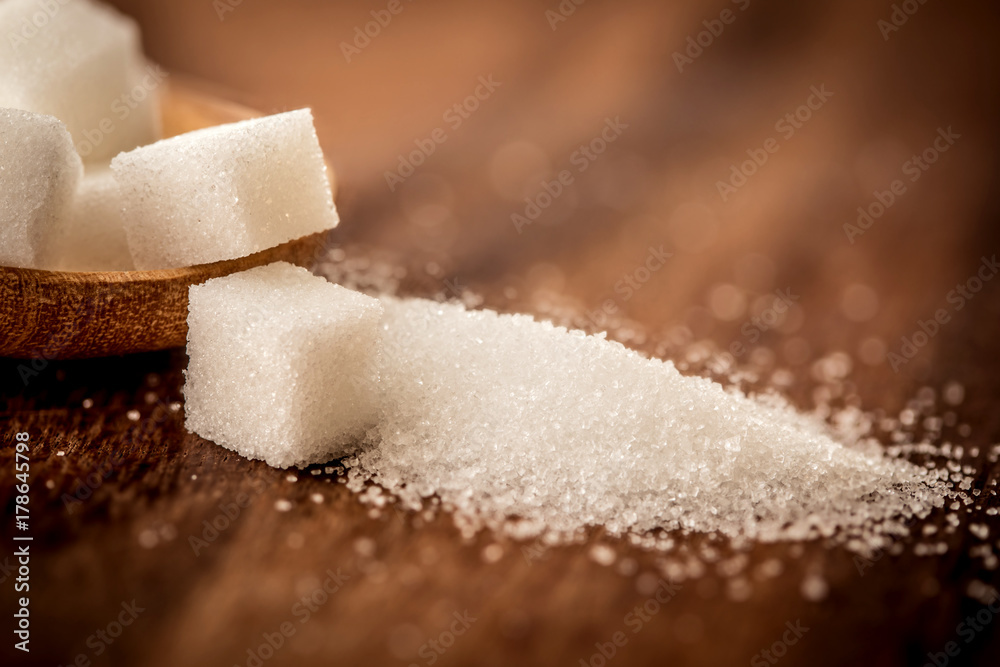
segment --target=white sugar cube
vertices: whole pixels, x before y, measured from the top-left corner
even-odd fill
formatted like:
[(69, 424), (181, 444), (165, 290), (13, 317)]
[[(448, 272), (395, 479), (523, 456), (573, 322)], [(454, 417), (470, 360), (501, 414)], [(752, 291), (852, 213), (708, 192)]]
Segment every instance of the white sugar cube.
[(0, 109), (0, 265), (28, 268), (50, 268), (53, 240), (59, 237), (68, 223), (75, 191), (83, 171), (81, 160), (74, 149), (71, 137), (63, 124), (53, 117), (12, 109)]
[(0, 6), (0, 88), (0, 107), (16, 108), (54, 116), (65, 123), (81, 156), (87, 161), (106, 161), (118, 153), (155, 140), (159, 137), (159, 108), (156, 89), (164, 74), (155, 68), (148, 70), (141, 52), (139, 31), (135, 23), (109, 7), (87, 0), (2, 0)]
[(333, 228), (338, 222), (323, 157), (309, 108), (278, 115), (195, 131), (120, 155), (111, 162), (123, 197), (123, 215), (131, 253), (138, 269), (171, 268), (200, 264), (245, 256), (303, 236)]
[(288, 263), (277, 263), (213, 280), (190, 288), (187, 353), (190, 359), (184, 388), (186, 425), (190, 431), (249, 458), (260, 459), (275, 467), (303, 466), (336, 458), (349, 452), (377, 416), (376, 393), (380, 347), (378, 342), (382, 306), (377, 300), (326, 281)]
[(86, 171), (77, 191), (68, 223), (55, 243), (52, 262), (54, 268), (64, 271), (121, 271), (134, 269), (134, 263), (129, 252), (121, 215), (121, 200), (116, 181), (109, 167), (95, 167)]

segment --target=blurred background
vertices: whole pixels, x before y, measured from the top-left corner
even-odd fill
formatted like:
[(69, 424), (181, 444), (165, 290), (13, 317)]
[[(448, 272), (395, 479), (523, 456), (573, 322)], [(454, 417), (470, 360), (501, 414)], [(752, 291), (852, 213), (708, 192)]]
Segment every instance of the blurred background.
[[(740, 0), (533, 2), (248, 0), (112, 0), (141, 24), (148, 56), (176, 76), (268, 113), (311, 105), (326, 154), (336, 171), (341, 220), (325, 270), (375, 272), (411, 293), (452, 299), (470, 289), (489, 307), (550, 317), (610, 335), (645, 352), (673, 359), (688, 372), (727, 371), (716, 352), (766, 385), (778, 385), (804, 408), (837, 400), (890, 416), (948, 386), (961, 404), (945, 435), (985, 450), (1000, 439), (1000, 280), (986, 280), (982, 262), (1000, 252), (998, 166), (1000, 131), (1000, 5), (992, 1)], [(646, 597), (628, 572), (655, 571), (654, 557), (615, 541), (622, 559), (613, 569), (596, 566), (582, 545), (541, 554), (504, 542), (498, 556), (487, 534), (463, 544), (447, 515), (419, 528), (390, 514), (374, 520), (351, 493), (239, 459), (184, 432), (180, 413), (170, 413), (148, 433), (126, 419), (126, 410), (179, 399), (185, 356), (180, 352), (65, 364), (11, 408), (25, 424), (45, 424), (51, 445), (71, 452), (51, 466), (63, 486), (101, 463), (87, 458), (98, 445), (127, 450), (129, 459), (77, 514), (66, 513), (55, 490), (40, 525), (51, 548), (39, 565), (40, 658), (50, 664), (81, 655), (100, 664), (258, 665), (249, 653), (333, 567), (355, 577), (270, 664), (434, 665), (418, 648), (466, 608), (480, 620), (437, 664), (583, 664)], [(811, 632), (781, 664), (919, 665), (954, 636), (957, 622), (980, 607), (965, 594), (974, 569), (962, 546), (942, 558), (885, 557), (862, 579), (849, 552), (810, 545), (753, 545), (751, 566), (777, 558), (785, 576), (753, 581), (752, 595), (731, 596), (716, 572), (695, 580), (616, 658), (619, 664), (747, 664), (799, 618)], [(262, 479), (270, 491), (203, 556), (187, 544), (224, 502)], [(150, 610), (100, 659), (86, 648), (88, 636), (133, 597)], [(954, 664), (997, 664), (997, 621)], [(822, 603), (805, 598), (799, 584), (814, 568), (822, 569), (830, 590)], [(914, 336), (942, 308), (951, 318), (931, 336)], [(275, 498), (296, 498), (296, 512), (275, 513)], [(307, 493), (317, 487), (330, 497), (314, 509)], [(78, 406), (92, 397), (100, 410), (84, 414)], [(982, 484), (998, 471), (982, 464)], [(971, 290), (957, 307), (956, 286)], [(996, 571), (974, 574), (997, 585)]]
[[(431, 267), (430, 274), (483, 293), (491, 305), (539, 312), (567, 302), (595, 329), (616, 328), (613, 315), (633, 324), (615, 333), (631, 342), (712, 340), (723, 349), (744, 338), (741, 325), (773, 303), (773, 289), (792, 290), (797, 307), (762, 336), (793, 367), (818, 353), (843, 350), (863, 365), (880, 367), (956, 285), (976, 272), (980, 255), (997, 251), (998, 13), (997, 3), (794, 2), (746, 0), (655, 2), (525, 2), (479, 3), (401, 1), (391, 13), (386, 2), (116, 1), (143, 26), (147, 53), (171, 71), (210, 81), (219, 92), (268, 112), (312, 106), (322, 142), (341, 182), (339, 243), (396, 253), (409, 268)], [(621, 286), (661, 244), (673, 257), (636, 289)], [(939, 338), (900, 369), (919, 379), (928, 379)], [(895, 200), (865, 228), (858, 225), (859, 207), (879, 213), (878, 192)], [(566, 170), (573, 182), (549, 202), (544, 186)], [(622, 125), (606, 148), (600, 137), (609, 119)], [(955, 135), (938, 156), (933, 147), (940, 130)], [(906, 187), (903, 195), (891, 195), (895, 180)], [(736, 361), (751, 360), (750, 346)]]

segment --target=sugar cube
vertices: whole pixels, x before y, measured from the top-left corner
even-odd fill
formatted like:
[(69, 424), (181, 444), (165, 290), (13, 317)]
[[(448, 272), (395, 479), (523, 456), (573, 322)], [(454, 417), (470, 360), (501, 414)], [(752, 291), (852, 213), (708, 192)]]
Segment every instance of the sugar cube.
[(241, 257), (297, 238), (336, 227), (338, 219), (310, 109), (306, 109), (205, 129), (167, 139), (116, 157), (111, 163), (123, 198), (123, 215), (129, 246), (137, 268), (144, 269), (179, 267)]
[(184, 388), (186, 425), (190, 431), (249, 458), (260, 459), (275, 467), (303, 466), (336, 458), (348, 452), (376, 418), (381, 306), (378, 300), (330, 283), (301, 268), (281, 262), (216, 279), (190, 288), (187, 353), (190, 359)]
[(134, 269), (134, 263), (129, 252), (121, 214), (121, 200), (113, 173), (108, 167), (87, 168), (75, 196), (69, 220), (62, 233), (54, 242), (53, 268), (63, 271), (122, 271)]
[(65, 126), (54, 117), (12, 109), (0, 109), (0, 265), (28, 268), (50, 268), (52, 240), (60, 235), (67, 224), (77, 184), (82, 176), (83, 166)]
[(141, 52), (139, 30), (134, 22), (107, 6), (88, 0), (3, 0), (0, 4), (0, 33), (6, 37), (0, 41), (0, 107), (16, 108), (54, 116), (65, 123), (84, 161), (106, 161), (121, 151), (157, 140), (159, 133), (159, 108), (156, 91), (163, 74), (158, 70), (149, 70)]

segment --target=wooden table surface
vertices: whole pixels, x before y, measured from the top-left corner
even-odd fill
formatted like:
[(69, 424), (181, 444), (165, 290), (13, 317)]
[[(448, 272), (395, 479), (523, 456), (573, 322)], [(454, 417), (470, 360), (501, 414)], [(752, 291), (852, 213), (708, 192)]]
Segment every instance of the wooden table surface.
[[(946, 426), (944, 438), (984, 452), (974, 462), (978, 489), (1000, 476), (984, 454), (1000, 437), (1000, 281), (987, 282), (897, 373), (883, 357), (947, 303), (946, 295), (999, 250), (997, 4), (901, 3), (915, 11), (891, 31), (892, 2), (587, 2), (552, 25), (559, 2), (409, 2), (348, 62), (341, 45), (388, 3), (119, 0), (143, 25), (147, 53), (170, 70), (203, 78), (234, 99), (268, 111), (313, 106), (322, 142), (338, 173), (342, 224), (331, 239), (356, 267), (375, 261), (406, 269), (402, 290), (431, 297), (469, 287), (498, 309), (573, 318), (594, 331), (606, 323), (592, 313), (610, 299), (618, 311), (610, 325), (631, 346), (682, 361), (690, 341), (741, 342), (750, 304), (779, 288), (800, 298), (792, 315), (737, 361), (767, 371), (787, 367), (796, 378), (787, 393), (803, 408), (812, 408), (819, 382), (810, 361), (838, 351), (850, 355), (854, 367), (840, 389), (867, 409), (894, 416), (922, 388), (961, 382), (966, 399), (954, 410), (967, 435)], [(772, 664), (760, 656), (796, 621), (808, 629), (779, 661), (788, 665), (922, 665), (955, 638), (959, 622), (982, 607), (965, 593), (973, 579), (999, 585), (997, 572), (970, 555), (969, 521), (987, 523), (998, 539), (997, 496), (985, 496), (983, 511), (965, 514), (944, 555), (914, 556), (912, 537), (901, 555), (881, 558), (861, 577), (850, 552), (818, 543), (750, 546), (747, 596), (734, 596), (712, 563), (634, 631), (627, 614), (650, 599), (643, 573), (657, 573), (657, 556), (593, 532), (589, 542), (610, 544), (618, 560), (609, 568), (593, 562), (587, 544), (545, 550), (484, 534), (464, 541), (446, 514), (428, 520), (388, 509), (376, 517), (331, 474), (289, 473), (247, 461), (184, 431), (180, 406), (185, 352), (176, 350), (114, 359), (0, 361), (0, 468), (4, 665), (555, 665), (604, 664), (598, 650), (623, 630), (627, 641), (606, 664), (695, 665)], [(12, 652), (14, 435), (31, 434), (31, 654)], [(949, 664), (998, 664), (1000, 621), (993, 620)], [(564, 169), (574, 182), (519, 232), (511, 217)], [(675, 256), (628, 297), (614, 286), (662, 245)], [(390, 189), (385, 177), (438, 128), (445, 139), (403, 182)], [(899, 178), (906, 184), (882, 216), (852, 239), (845, 229)], [(767, 160), (723, 199), (718, 183), (767, 145)], [(933, 145), (940, 131), (953, 137), (928, 169), (904, 173), (910, 157)], [(579, 149), (599, 136), (609, 120), (621, 127), (603, 153), (581, 163)], [(823, 571), (830, 593), (820, 602), (804, 599), (800, 582), (814, 571)], [(448, 111), (475, 93), (481, 77), (494, 82), (466, 118)], [(760, 578), (758, 565), (775, 557), (784, 565), (778, 577)], [(807, 121), (781, 124), (817, 91)], [(686, 40), (709, 28), (718, 31), (698, 53)], [(269, 651), (284, 623), (295, 632)], [(704, 538), (689, 535), (681, 543), (695, 550)]]

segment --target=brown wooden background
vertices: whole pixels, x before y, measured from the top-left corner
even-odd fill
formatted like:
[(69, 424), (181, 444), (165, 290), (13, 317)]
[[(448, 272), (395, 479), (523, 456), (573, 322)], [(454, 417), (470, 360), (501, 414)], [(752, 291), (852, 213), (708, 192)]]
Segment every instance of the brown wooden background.
[[(676, 325), (724, 346), (739, 338), (740, 323), (711, 317), (709, 294), (721, 283), (739, 283), (753, 295), (789, 287), (802, 298), (796, 321), (764, 338), (799, 379), (791, 393), (809, 408), (809, 367), (793, 351), (807, 345), (813, 357), (841, 349), (855, 356), (865, 340), (876, 336), (892, 350), (998, 247), (998, 11), (995, 2), (927, 2), (886, 42), (876, 23), (892, 13), (889, 1), (751, 2), (744, 12), (731, 2), (586, 2), (553, 32), (544, 13), (558, 2), (403, 2), (404, 10), (349, 64), (338, 47), (384, 3), (245, 0), (221, 16), (209, 0), (118, 1), (143, 26), (148, 54), (168, 69), (210, 80), (223, 94), (270, 112), (312, 105), (322, 141), (339, 175), (342, 225), (333, 238), (353, 258), (381, 257), (407, 269), (406, 290), (429, 295), (449, 290), (444, 278), (481, 291), (490, 306), (543, 314), (560, 305), (584, 313), (614, 295), (614, 283), (643, 262), (648, 247), (663, 244), (677, 253), (632, 299), (618, 304), (644, 334), (631, 343), (650, 351)], [(27, 429), (34, 441), (31, 660), (12, 654), (7, 629), (2, 650), (13, 664), (66, 664), (82, 653), (99, 665), (247, 665), (247, 651), (293, 615), (293, 604), (321, 581), (328, 567), (351, 578), (266, 665), (424, 665), (415, 649), (445, 629), (453, 612), (469, 611), (477, 620), (435, 664), (577, 665), (622, 627), (625, 614), (645, 600), (630, 577), (591, 562), (584, 547), (558, 548), (533, 561), (507, 540), (499, 563), (484, 564), (481, 553), (492, 535), (464, 544), (447, 516), (424, 525), (390, 511), (375, 519), (344, 487), (304, 473), (294, 484), (283, 473), (242, 459), (184, 432), (181, 413), (167, 407), (180, 396), (185, 355), (178, 351), (86, 362), (50, 362), (24, 385), (16, 361), (0, 361), (4, 448), (0, 454), (4, 556), (11, 543), (13, 433)], [(848, 553), (816, 544), (753, 547), (750, 569), (772, 555), (786, 563), (780, 578), (753, 582), (750, 599), (734, 603), (715, 572), (691, 582), (612, 660), (611, 664), (745, 665), (798, 618), (810, 629), (781, 664), (923, 665), (928, 651), (940, 651), (964, 616), (980, 607), (963, 594), (973, 576), (999, 583), (968, 557), (964, 524), (945, 557), (885, 557), (860, 578)], [(884, 363), (856, 363), (851, 385), (867, 408), (898, 411), (920, 386), (958, 380), (967, 388), (958, 418), (972, 426), (970, 437), (945, 436), (982, 448), (1000, 440), (999, 286), (992, 282), (897, 375)], [(629, 128), (536, 223), (517, 234), (509, 217), (610, 118), (621, 117)], [(863, 236), (850, 244), (842, 228), (900, 173), (901, 165), (950, 125), (962, 138)], [(774, 123), (806, 100), (811, 86), (825, 85), (834, 95), (727, 203), (720, 200), (715, 183), (775, 132)], [(442, 115), (490, 74), (503, 85), (400, 188), (390, 193), (383, 174), (443, 122)], [(727, 7), (737, 19), (681, 73), (671, 56)], [(133, 598), (146, 611), (98, 658), (86, 640)], [(250, 506), (197, 557), (188, 541), (242, 493), (252, 494)], [(878, 295), (878, 314), (860, 324), (844, 316), (844, 290), (860, 282)], [(1000, 654), (996, 621), (951, 663), (995, 664)], [(832, 588), (824, 603), (809, 603), (798, 593), (801, 579), (814, 568), (823, 568)], [(115, 461), (90, 497), (69, 509), (59, 497)], [(643, 572), (654, 571), (654, 556), (608, 541)], [(748, 254), (766, 255), (775, 271), (747, 271)], [(978, 484), (997, 477), (980, 458)], [(9, 576), (2, 584), (5, 611), (13, 595)], [(278, 498), (294, 501), (289, 513), (274, 510)]]

